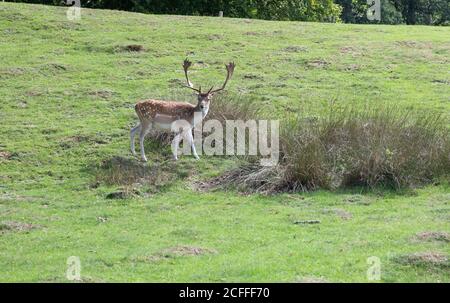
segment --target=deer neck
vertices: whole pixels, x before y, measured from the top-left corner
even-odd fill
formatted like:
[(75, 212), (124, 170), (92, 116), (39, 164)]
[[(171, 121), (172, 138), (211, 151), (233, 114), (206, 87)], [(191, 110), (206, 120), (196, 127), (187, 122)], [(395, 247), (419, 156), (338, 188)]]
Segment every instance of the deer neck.
[(209, 110), (209, 106), (203, 109), (200, 108), (200, 104), (198, 104), (194, 107), (193, 112), (194, 110), (194, 114), (197, 113), (201, 113), (201, 119), (203, 120), (206, 116)]

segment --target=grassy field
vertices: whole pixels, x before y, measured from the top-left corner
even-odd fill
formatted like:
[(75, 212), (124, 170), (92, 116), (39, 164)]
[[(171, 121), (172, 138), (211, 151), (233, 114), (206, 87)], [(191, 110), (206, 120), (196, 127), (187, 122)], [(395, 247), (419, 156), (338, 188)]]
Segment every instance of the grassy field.
[[(375, 256), (381, 260), (381, 282), (449, 282), (450, 187), (444, 182), (404, 193), (355, 189), (266, 196), (220, 191), (200, 191), (197, 183), (236, 165), (236, 159), (204, 156), (199, 162), (185, 155), (176, 164), (170, 161), (170, 147), (148, 141), (146, 149), (150, 162), (144, 165), (129, 154), (128, 131), (137, 121), (133, 108), (136, 101), (151, 97), (193, 99), (193, 95), (179, 87), (184, 82), (180, 62), (187, 56), (195, 63), (191, 78), (204, 86), (221, 83), (224, 75), (223, 63), (234, 59), (238, 66), (227, 90), (259, 102), (265, 111), (282, 118), (284, 113), (301, 111), (305, 106), (319, 114), (330, 101), (354, 104), (394, 103), (420, 111), (435, 110), (450, 118), (450, 27), (327, 24), (290, 22), (273, 22), (238, 19), (147, 15), (105, 10), (83, 10), (80, 22), (67, 21), (66, 8), (0, 3), (0, 281), (66, 281), (67, 257), (80, 257), (82, 281), (203, 281), (289, 281), (367, 282), (368, 257)], [(119, 164), (125, 167), (136, 166), (145, 171), (159, 170), (159, 177), (143, 184), (129, 184), (125, 190), (133, 193), (120, 198), (121, 186), (106, 182), (109, 175)], [(127, 45), (143, 45), (144, 51), (129, 52)], [(319, 220), (319, 224), (295, 224), (304, 220)]]

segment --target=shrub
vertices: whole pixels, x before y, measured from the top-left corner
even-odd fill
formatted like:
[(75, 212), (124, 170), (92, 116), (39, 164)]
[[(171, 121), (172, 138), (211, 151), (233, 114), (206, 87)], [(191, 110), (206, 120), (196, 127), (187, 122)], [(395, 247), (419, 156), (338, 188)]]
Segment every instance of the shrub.
[(251, 162), (222, 176), (223, 183), (243, 189), (260, 192), (308, 190), (321, 188), (332, 189), (349, 186), (386, 187), (397, 189), (425, 184), (450, 173), (450, 137), (445, 119), (441, 115), (430, 112), (420, 112), (398, 108), (394, 106), (375, 106), (371, 108), (357, 109), (351, 106), (343, 107), (331, 105), (327, 113), (319, 117), (314, 117), (303, 115), (293, 116), (281, 122), (280, 138), (281, 160), (278, 166), (268, 168), (259, 166), (256, 162)]

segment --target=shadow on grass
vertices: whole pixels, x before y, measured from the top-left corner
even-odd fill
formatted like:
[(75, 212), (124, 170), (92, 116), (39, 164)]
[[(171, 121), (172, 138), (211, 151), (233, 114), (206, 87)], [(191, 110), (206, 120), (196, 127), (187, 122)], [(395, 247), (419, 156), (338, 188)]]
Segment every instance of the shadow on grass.
[(196, 173), (195, 164), (188, 161), (177, 161), (167, 160), (156, 162), (151, 161), (147, 163), (141, 162), (134, 158), (130, 158), (118, 156), (115, 156), (104, 160), (98, 164), (93, 164), (87, 169), (90, 174), (94, 176), (94, 180), (90, 187), (95, 188), (102, 186), (118, 186), (118, 190), (110, 193), (105, 198), (112, 199), (124, 199), (147, 193), (156, 193), (162, 191), (174, 184), (177, 180), (182, 180)]

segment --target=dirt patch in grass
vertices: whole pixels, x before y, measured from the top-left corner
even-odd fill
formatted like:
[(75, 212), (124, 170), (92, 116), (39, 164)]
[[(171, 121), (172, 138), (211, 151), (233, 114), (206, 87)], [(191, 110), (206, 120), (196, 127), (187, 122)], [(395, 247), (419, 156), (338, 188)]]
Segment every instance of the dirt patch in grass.
[(108, 221), (108, 217), (106, 216), (98, 216), (97, 218), (97, 222), (102, 223), (106, 223)]
[(97, 97), (98, 98), (107, 99), (111, 98), (114, 94), (115, 93), (111, 90), (105, 89), (102, 89), (98, 90), (90, 91), (89, 94), (91, 96)]
[(300, 283), (328, 283), (330, 282), (325, 279), (320, 277), (301, 277), (296, 280), (293, 282)]
[(302, 46), (290, 46), (285, 48), (284, 47), (283, 51), (286, 52), (292, 53), (305, 52), (308, 50), (306, 47)]
[(4, 159), (5, 160), (19, 160), (24, 156), (16, 152), (2, 151), (0, 151), (0, 160)]
[(204, 181), (197, 181), (192, 183), (192, 188), (197, 191), (204, 192), (210, 191), (212, 190), (221, 188), (221, 185), (224, 184), (226, 177), (225, 175), (223, 175)]
[(218, 254), (217, 250), (208, 248), (197, 247), (193, 246), (187, 246), (181, 245), (164, 249), (161, 251), (151, 255), (145, 256), (139, 256), (133, 259), (136, 261), (145, 262), (153, 262), (160, 261), (166, 259), (176, 258), (181, 257), (188, 257), (205, 255), (210, 254)]
[(343, 201), (348, 203), (362, 205), (370, 205), (372, 202), (370, 198), (366, 196), (357, 194), (355, 195), (345, 196), (343, 199)]
[(105, 199), (127, 199), (135, 197), (140, 195), (140, 193), (137, 189), (126, 187), (124, 187), (123, 190), (120, 190), (112, 192), (106, 195)]
[(0, 70), (0, 78), (4, 77), (4, 78), (24, 75), (26, 73), (26, 69), (17, 67), (12, 68), (4, 69)]
[(256, 32), (252, 31), (248, 31), (250, 32), (245, 32), (244, 35), (251, 36), (259, 36), (263, 34), (261, 33)]
[(101, 136), (83, 135), (73, 135), (75, 136), (70, 136), (65, 138), (60, 141), (60, 145), (63, 149), (67, 149), (72, 148), (78, 145), (83, 143), (100, 144), (106, 144), (110, 141), (108, 139)]
[(210, 40), (222, 40), (224, 38), (223, 35), (215, 34), (210, 34), (212, 35), (208, 35), (207, 39)]
[(243, 75), (244, 80), (245, 79), (258, 80), (262, 80), (264, 79), (261, 75), (255, 74), (247, 74)]
[(12, 154), (12, 153), (5, 151), (0, 151), (0, 159), (6, 159), (6, 160), (10, 159), (10, 158)]
[(361, 66), (357, 64), (351, 64), (346, 66), (342, 69), (345, 71), (359, 71), (361, 68)]
[(435, 83), (450, 85), (450, 81), (448, 80), (439, 79), (435, 79), (430, 82)]
[(143, 45), (133, 44), (129, 44), (131, 45), (118, 46), (115, 48), (115, 52), (144, 52), (145, 50), (144, 46)]
[(424, 231), (426, 232), (420, 232), (415, 235), (414, 239), (420, 241), (435, 241), (450, 242), (450, 234), (446, 232)]
[(19, 108), (23, 109), (28, 107), (28, 105), (26, 101), (19, 101), (16, 105), (17, 108)]
[(47, 63), (49, 64), (45, 64), (43, 67), (48, 69), (64, 71), (68, 69), (68, 66), (63, 64), (55, 63)]
[(29, 223), (24, 222), (12, 221), (6, 221), (1, 223), (0, 224), (0, 234), (8, 232), (26, 232), (34, 229), (41, 228), (41, 226)]
[(356, 48), (352, 46), (344, 46), (339, 49), (340, 53), (345, 54), (349, 54), (353, 56), (356, 56), (361, 54), (361, 51)]
[(103, 161), (97, 169), (96, 182), (105, 183), (108, 185), (131, 185), (135, 183), (145, 183), (147, 182), (156, 183), (159, 178), (162, 178), (161, 166), (157, 164), (151, 166), (137, 161), (138, 160), (119, 157), (115, 157)]
[(448, 256), (442, 253), (438, 252), (425, 252), (421, 253), (418, 253), (403, 255), (394, 258), (394, 261), (400, 264), (404, 265), (408, 265), (426, 268), (440, 268), (444, 269), (446, 268), (450, 268), (450, 264), (448, 258)]
[(428, 42), (409, 41), (397, 41), (394, 43), (398, 46), (406, 47), (411, 48), (417, 48), (422, 49), (431, 48), (432, 46), (432, 44)]
[(332, 213), (330, 214), (334, 214), (344, 220), (349, 220), (352, 218), (352, 214), (349, 212), (343, 209), (336, 208), (334, 209), (325, 209), (323, 212), (327, 214)]
[(307, 62), (306, 65), (311, 68), (325, 68), (329, 66), (330, 64), (330, 63), (322, 59), (315, 59), (317, 60), (312, 60)]
[(216, 250), (212, 249), (199, 247), (189, 246), (174, 246), (176, 247), (169, 248), (162, 251), (163, 255), (167, 257), (167, 256), (171, 257), (190, 256), (194, 256), (208, 254), (216, 254), (217, 252)]
[(155, 163), (143, 163), (133, 158), (113, 157), (113, 158), (105, 160), (92, 168), (95, 179), (90, 188), (97, 188), (102, 185), (117, 185), (121, 186), (118, 190), (110, 193), (106, 196), (109, 199), (126, 199), (149, 194), (158, 193), (161, 189), (174, 183), (175, 181), (187, 178), (196, 173), (195, 164), (190, 162), (176, 162), (171, 160), (163, 161), (159, 161)]
[(56, 63), (49, 63), (41, 65), (35, 70), (38, 72), (44, 75), (56, 75), (63, 72), (67, 71), (69, 68), (69, 66), (64, 64)]

